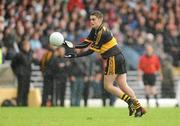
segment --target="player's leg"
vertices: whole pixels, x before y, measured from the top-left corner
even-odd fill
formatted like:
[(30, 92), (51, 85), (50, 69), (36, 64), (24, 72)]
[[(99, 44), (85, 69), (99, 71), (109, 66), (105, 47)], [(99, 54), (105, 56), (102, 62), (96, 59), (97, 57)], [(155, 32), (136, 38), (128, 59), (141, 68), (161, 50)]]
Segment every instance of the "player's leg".
[[(139, 102), (136, 98), (134, 91), (129, 87), (126, 80), (127, 80), (126, 77), (126, 73), (118, 75), (116, 79), (118, 83), (118, 84), (123, 92), (124, 92), (128, 95), (129, 95), (132, 100), (133, 98), (133, 105), (135, 106), (130, 107), (132, 106), (129, 106), (130, 112), (131, 116), (132, 115), (134, 111), (132, 110), (135, 109), (136, 111), (135, 116), (141, 116), (146, 113), (145, 112), (145, 111), (141, 106)], [(132, 108), (133, 107), (135, 108)]]
[[(114, 89), (119, 90), (117, 91), (113, 91), (112, 93), (113, 95), (113, 92), (118, 93), (115, 95), (119, 97), (123, 100), (128, 103), (130, 98), (130, 96), (121, 91), (118, 87), (114, 87), (113, 85), (113, 81), (115, 81), (117, 77), (118, 73), (124, 73), (128, 72), (126, 70), (125, 60), (123, 55), (122, 54), (121, 52), (120, 54), (108, 58), (107, 61), (106, 65), (107, 65), (105, 70), (104, 83), (108, 91), (110, 89), (111, 91), (111, 88)], [(110, 81), (111, 85), (108, 84)], [(111, 87), (107, 87), (107, 86), (111, 86)]]
[(134, 92), (128, 85), (126, 79), (126, 73), (123, 74), (119, 75), (118, 75), (116, 79), (117, 82), (121, 90), (127, 94), (132, 99), (131, 102), (131, 106), (128, 106), (129, 110), (129, 115), (131, 116), (134, 112), (136, 107), (138, 109), (140, 107), (140, 103), (136, 100), (136, 97)]
[(110, 93), (118, 97), (122, 97), (120, 96), (124, 94), (119, 88), (114, 86), (113, 83), (114, 82), (117, 75), (104, 75), (104, 86), (105, 90), (106, 90)]
[[(114, 86), (113, 83), (115, 80), (117, 76), (118, 75), (104, 75), (104, 87), (107, 91), (116, 96), (120, 98), (125, 101), (128, 105), (130, 110), (130, 115), (129, 113), (130, 117), (132, 115), (134, 111), (133, 108), (135, 108), (131, 105), (133, 105), (133, 102), (129, 95), (125, 94), (120, 88)], [(133, 107), (132, 109), (130, 108)]]
[[(105, 72), (104, 82), (106, 90), (107, 90), (113, 94), (119, 97), (123, 100), (128, 103), (129, 113), (130, 117), (132, 115), (136, 106), (137, 110), (139, 110), (137, 106), (138, 106), (139, 102), (137, 102), (134, 92), (133, 93), (132, 89), (128, 88), (126, 81), (126, 75), (125, 73), (127, 73), (126, 68), (125, 58), (124, 57), (122, 53), (119, 53), (118, 55), (110, 57), (107, 60)], [(126, 91), (125, 93), (120, 89), (116, 87), (113, 86), (113, 81), (116, 80), (116, 78), (119, 85), (124, 85), (125, 87), (126, 88), (122, 88)], [(140, 117), (142, 115), (141, 113)], [(124, 74), (124, 77), (123, 75)]]
[(128, 85), (126, 80), (127, 76), (126, 78), (126, 73), (118, 75), (116, 79), (118, 83), (118, 85), (119, 85), (121, 90), (127, 94), (133, 99), (136, 99), (135, 93), (134, 92)]

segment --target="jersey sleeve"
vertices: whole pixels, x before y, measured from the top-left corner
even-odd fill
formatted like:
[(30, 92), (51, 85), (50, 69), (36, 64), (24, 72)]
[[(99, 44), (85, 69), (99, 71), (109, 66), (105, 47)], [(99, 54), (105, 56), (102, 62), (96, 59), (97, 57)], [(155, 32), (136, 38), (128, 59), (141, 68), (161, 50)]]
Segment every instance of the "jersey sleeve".
[(86, 39), (85, 38), (83, 42), (76, 45), (75, 48), (79, 48), (79, 49), (88, 47), (93, 41), (94, 33), (95, 32), (94, 29), (92, 29), (89, 34), (87, 38)]
[(78, 54), (77, 53), (77, 57), (81, 57), (89, 55), (93, 53), (94, 51), (89, 49), (89, 50), (82, 52)]
[(80, 44), (75, 45), (75, 48), (79, 48), (79, 49), (88, 47), (90, 44), (91, 43), (85, 41), (82, 43), (78, 43)]

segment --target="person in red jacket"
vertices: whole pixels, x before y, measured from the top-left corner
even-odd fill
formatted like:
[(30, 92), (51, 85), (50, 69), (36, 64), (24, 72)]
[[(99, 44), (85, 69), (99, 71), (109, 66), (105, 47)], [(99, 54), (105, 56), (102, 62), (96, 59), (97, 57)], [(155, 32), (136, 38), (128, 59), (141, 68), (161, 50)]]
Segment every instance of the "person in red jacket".
[(149, 44), (148, 43), (145, 47), (146, 51), (144, 55), (141, 56), (139, 61), (138, 68), (139, 79), (141, 80), (142, 78), (145, 88), (147, 104), (148, 108), (149, 106), (149, 98), (151, 95), (154, 96), (154, 97), (156, 101), (156, 105), (157, 107), (159, 106), (157, 96), (156, 87), (155, 89), (156, 75), (157, 73), (160, 69), (160, 61), (157, 55), (153, 53), (153, 47)]
[(67, 4), (67, 6), (68, 12), (72, 12), (75, 7), (76, 9), (76, 7), (81, 10), (82, 9), (84, 9), (84, 5), (83, 0), (69, 0)]

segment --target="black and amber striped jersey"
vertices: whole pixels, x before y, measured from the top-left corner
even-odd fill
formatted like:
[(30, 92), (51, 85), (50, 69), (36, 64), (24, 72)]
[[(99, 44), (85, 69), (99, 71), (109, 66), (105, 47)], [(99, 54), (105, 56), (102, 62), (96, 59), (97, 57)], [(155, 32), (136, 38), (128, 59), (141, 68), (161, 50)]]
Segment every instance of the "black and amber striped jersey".
[(126, 66), (125, 59), (122, 53), (121, 52), (120, 48), (119, 48), (116, 40), (112, 34), (109, 29), (107, 29), (103, 24), (97, 29), (92, 29), (89, 35), (84, 41), (84, 42), (79, 44), (74, 47), (77, 48), (85, 48), (89, 46), (89, 49), (86, 51), (76, 54), (77, 53), (71, 54), (70, 53), (71, 58), (86, 56), (91, 54), (94, 52), (101, 54), (102, 58), (105, 59), (107, 65), (106, 66), (104, 73), (106, 75), (122, 74), (126, 73)]
[(113, 35), (109, 29), (107, 29), (103, 24), (97, 29), (92, 29), (89, 35), (88, 35), (87, 39), (83, 40), (86, 42), (84, 43), (90, 43), (90, 50), (94, 51), (100, 54), (101, 54), (101, 56), (105, 59), (110, 58), (108, 57), (116, 55), (120, 53), (120, 49), (118, 48), (116, 39), (113, 36)]

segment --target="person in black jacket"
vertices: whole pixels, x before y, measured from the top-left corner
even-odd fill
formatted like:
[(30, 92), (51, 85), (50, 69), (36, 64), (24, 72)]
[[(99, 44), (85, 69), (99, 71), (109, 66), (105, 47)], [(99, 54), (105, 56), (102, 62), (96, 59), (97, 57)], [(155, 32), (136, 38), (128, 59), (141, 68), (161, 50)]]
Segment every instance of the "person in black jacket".
[(54, 97), (54, 104), (60, 106), (64, 106), (65, 95), (66, 87), (67, 80), (69, 75), (69, 71), (68, 66), (70, 65), (70, 61), (66, 58), (64, 58), (65, 52), (65, 48), (63, 47), (61, 47), (56, 50), (56, 55), (54, 59), (53, 57), (53, 74), (54, 72), (53, 77), (53, 87), (54, 91), (53, 89)]
[(85, 68), (87, 69), (84, 69), (85, 76), (84, 77), (83, 95), (84, 105), (86, 108), (88, 105), (88, 100), (90, 92), (90, 88), (93, 83), (94, 76), (95, 72), (95, 60), (93, 56), (89, 56), (87, 57), (83, 57), (81, 58), (82, 62), (86, 63), (85, 64)]
[[(70, 74), (71, 88), (71, 106), (80, 106), (80, 102), (83, 94), (84, 84), (84, 79), (86, 72), (85, 74), (85, 69), (87, 69), (84, 61), (82, 60), (76, 59), (72, 59), (71, 62), (70, 70), (71, 70)], [(76, 51), (80, 51), (78, 48)]]
[(27, 106), (28, 104), (28, 96), (30, 84), (31, 70), (32, 54), (30, 50), (30, 45), (28, 40), (26, 39), (25, 38), (22, 42), (20, 47), (21, 51), (15, 55), (13, 59), (12, 58), (11, 67), (13, 72), (17, 78), (18, 83), (17, 94), (17, 105), (20, 106)]

